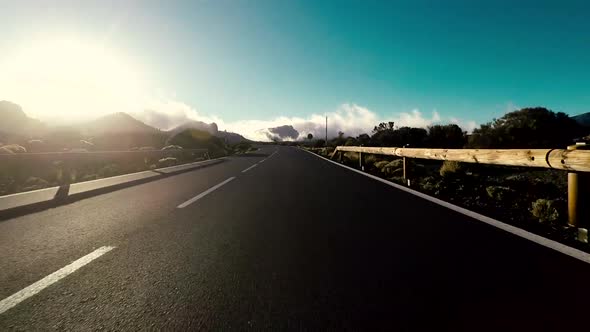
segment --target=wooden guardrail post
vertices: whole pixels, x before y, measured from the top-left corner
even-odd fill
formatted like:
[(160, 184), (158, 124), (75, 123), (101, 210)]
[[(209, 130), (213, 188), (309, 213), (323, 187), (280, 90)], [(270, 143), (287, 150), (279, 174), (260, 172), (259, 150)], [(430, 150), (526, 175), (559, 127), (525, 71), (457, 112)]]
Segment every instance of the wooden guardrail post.
[(364, 170), (363, 161), (363, 156), (362, 152), (359, 152), (359, 168), (361, 171)]
[(403, 168), (403, 178), (405, 183), (408, 184), (407, 162), (406, 157), (404, 157), (402, 158)]
[[(407, 159), (404, 155), (404, 157), (402, 157), (403, 165), (403, 179), (405, 184), (409, 187), (410, 187), (409, 172), (407, 161)], [(407, 144), (403, 146), (406, 148), (410, 147), (409, 146), (409, 144)]]
[[(590, 217), (590, 175), (583, 172), (570, 171), (568, 174), (568, 221), (569, 225), (575, 227), (588, 226), (588, 222)], [(584, 143), (582, 144), (579, 143), (575, 145), (571, 145), (567, 147), (567, 151), (580, 150), (586, 150), (590, 147)]]

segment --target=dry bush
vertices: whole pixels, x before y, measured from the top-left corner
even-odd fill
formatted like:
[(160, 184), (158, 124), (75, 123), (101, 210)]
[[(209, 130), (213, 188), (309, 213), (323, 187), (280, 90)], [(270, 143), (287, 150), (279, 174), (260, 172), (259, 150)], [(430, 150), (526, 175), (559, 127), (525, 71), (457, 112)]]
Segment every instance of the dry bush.
[(530, 211), (532, 215), (539, 219), (540, 223), (554, 223), (558, 220), (560, 216), (558, 210), (556, 202), (553, 200), (545, 199), (541, 198), (532, 203), (532, 207)]
[(439, 171), (439, 173), (442, 177), (446, 177), (455, 176), (461, 174), (463, 171), (460, 163), (455, 161), (444, 161)]

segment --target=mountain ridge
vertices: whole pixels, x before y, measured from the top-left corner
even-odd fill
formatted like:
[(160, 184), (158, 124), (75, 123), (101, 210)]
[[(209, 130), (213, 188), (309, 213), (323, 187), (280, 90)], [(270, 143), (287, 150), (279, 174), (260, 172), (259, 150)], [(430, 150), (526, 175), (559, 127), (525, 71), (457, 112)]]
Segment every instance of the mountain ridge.
[(130, 140), (129, 144), (135, 144), (130, 141), (136, 141), (142, 137), (163, 136), (173, 137), (188, 129), (197, 129), (208, 133), (221, 139), (227, 144), (234, 144), (249, 140), (237, 133), (223, 131), (219, 131), (216, 122), (208, 124), (202, 121), (194, 120), (188, 121), (168, 131), (164, 131), (149, 125), (129, 114), (124, 112), (118, 112), (107, 114), (86, 122), (67, 126), (49, 126), (39, 120), (31, 118), (25, 113), (20, 105), (9, 101), (0, 101), (0, 142), (4, 144), (21, 142), (21, 145), (33, 138), (39, 138), (55, 136), (67, 132), (70, 137), (77, 137), (87, 139), (97, 138), (98, 141), (111, 141), (119, 139), (126, 140), (125, 136), (134, 137), (134, 140)]
[(581, 125), (588, 127), (590, 127), (590, 112), (588, 112), (580, 114), (570, 117), (576, 121)]

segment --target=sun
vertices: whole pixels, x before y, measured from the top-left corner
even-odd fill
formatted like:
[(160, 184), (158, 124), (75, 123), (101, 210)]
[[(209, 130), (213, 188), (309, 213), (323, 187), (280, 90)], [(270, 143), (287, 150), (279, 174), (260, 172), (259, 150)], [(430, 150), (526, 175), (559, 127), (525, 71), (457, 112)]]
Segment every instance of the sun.
[(21, 105), (27, 114), (50, 121), (61, 122), (74, 122), (98, 116), (102, 114), (123, 111), (135, 111), (140, 105), (143, 93), (146, 87), (145, 75), (131, 59), (116, 50), (99, 43), (74, 39), (55, 39), (24, 43), (11, 52), (0, 54), (0, 99), (6, 99)]

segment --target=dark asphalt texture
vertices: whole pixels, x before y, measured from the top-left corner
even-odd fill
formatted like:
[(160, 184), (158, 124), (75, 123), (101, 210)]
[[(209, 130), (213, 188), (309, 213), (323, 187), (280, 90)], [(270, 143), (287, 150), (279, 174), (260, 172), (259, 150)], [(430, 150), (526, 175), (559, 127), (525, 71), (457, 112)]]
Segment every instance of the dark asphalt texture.
[[(589, 330), (588, 289), (590, 265), (333, 164), (296, 148), (265, 146), (250, 156), (232, 157), (224, 163), (111, 192), (55, 208), (0, 222), (0, 300), (5, 298), (101, 246), (117, 247), (0, 316), (0, 331), (9, 330), (278, 330), (503, 331), (552, 331)], [(181, 210), (176, 206), (234, 175), (236, 179)], [(276, 151), (276, 154), (245, 173), (240, 172)]]

